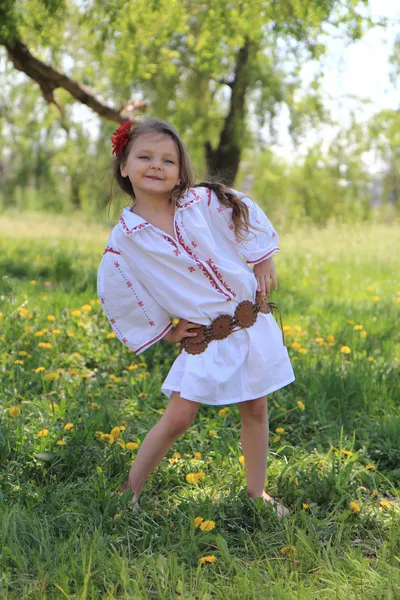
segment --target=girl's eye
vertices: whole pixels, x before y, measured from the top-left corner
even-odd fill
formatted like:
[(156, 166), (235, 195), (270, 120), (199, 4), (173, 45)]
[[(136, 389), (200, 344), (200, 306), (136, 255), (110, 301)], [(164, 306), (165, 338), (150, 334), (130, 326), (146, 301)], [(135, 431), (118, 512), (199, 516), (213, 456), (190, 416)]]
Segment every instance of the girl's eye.
[(147, 156), (139, 156), (140, 159), (145, 158), (150, 158)]

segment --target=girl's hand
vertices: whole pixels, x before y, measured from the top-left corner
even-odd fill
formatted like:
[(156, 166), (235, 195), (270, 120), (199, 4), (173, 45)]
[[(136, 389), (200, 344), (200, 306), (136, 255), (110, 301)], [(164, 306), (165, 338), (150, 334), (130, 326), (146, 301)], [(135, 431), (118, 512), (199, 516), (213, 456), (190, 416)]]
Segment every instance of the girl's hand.
[(176, 326), (172, 328), (171, 333), (171, 341), (175, 343), (181, 341), (185, 337), (193, 337), (197, 336), (197, 332), (193, 332), (189, 331), (190, 329), (202, 327), (202, 325), (193, 323), (185, 319), (180, 319)]
[(268, 297), (270, 294), (270, 280), (272, 280), (274, 286), (274, 290), (278, 289), (277, 279), (276, 274), (275, 267), (273, 262), (272, 257), (262, 261), (254, 266), (254, 274), (257, 280), (257, 292), (260, 292), (263, 296), (267, 295)]

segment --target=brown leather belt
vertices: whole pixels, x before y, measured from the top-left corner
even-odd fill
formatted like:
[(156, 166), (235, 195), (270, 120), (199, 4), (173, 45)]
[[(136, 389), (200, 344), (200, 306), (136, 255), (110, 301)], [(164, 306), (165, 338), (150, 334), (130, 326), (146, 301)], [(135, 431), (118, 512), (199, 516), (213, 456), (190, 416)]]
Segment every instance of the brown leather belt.
[[(186, 337), (181, 340), (180, 353), (183, 349), (190, 354), (199, 354), (205, 351), (210, 341), (215, 340), (221, 340), (226, 338), (233, 332), (245, 328), (251, 327), (255, 322), (259, 312), (266, 314), (271, 313), (275, 310), (279, 310), (275, 303), (267, 302), (261, 294), (256, 293), (256, 302), (252, 302), (248, 300), (243, 301), (238, 304), (233, 315), (225, 314), (220, 315), (216, 318), (207, 326), (203, 325), (198, 328), (193, 328), (189, 330), (197, 333), (196, 337)], [(282, 335), (283, 335), (282, 320), (281, 322)]]

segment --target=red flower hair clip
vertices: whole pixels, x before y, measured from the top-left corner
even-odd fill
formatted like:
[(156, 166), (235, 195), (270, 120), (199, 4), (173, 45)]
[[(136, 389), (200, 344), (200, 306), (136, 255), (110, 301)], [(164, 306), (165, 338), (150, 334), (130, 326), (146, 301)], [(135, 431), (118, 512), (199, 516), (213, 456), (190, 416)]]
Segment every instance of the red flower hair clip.
[(117, 155), (115, 156), (120, 156), (123, 152), (129, 140), (129, 135), (132, 123), (129, 119), (128, 121), (121, 123), (120, 127), (114, 132), (111, 138), (113, 147), (112, 153)]

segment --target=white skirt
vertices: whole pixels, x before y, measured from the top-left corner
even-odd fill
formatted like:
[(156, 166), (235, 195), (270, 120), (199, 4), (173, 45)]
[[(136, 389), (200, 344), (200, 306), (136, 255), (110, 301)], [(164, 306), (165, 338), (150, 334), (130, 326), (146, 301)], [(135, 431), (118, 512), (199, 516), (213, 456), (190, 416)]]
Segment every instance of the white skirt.
[(176, 390), (185, 399), (208, 405), (226, 405), (254, 399), (271, 393), (293, 382), (295, 378), (286, 347), (283, 344), (281, 331), (274, 317), (270, 314), (259, 313), (256, 322), (249, 328), (244, 328), (234, 332), (222, 340), (212, 340), (204, 352), (197, 355), (192, 355), (183, 350), (176, 359), (162, 385), (161, 390), (169, 399)]

